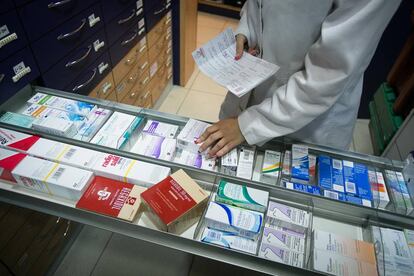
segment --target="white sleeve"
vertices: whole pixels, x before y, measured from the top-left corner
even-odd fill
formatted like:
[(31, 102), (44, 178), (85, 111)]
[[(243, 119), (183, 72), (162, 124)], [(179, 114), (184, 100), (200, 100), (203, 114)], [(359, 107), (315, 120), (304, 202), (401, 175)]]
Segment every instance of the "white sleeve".
[(343, 92), (354, 88), (368, 66), (383, 32), (392, 16), (400, 4), (400, 0), (347, 0), (338, 2), (331, 13), (327, 16), (322, 25), (320, 37), (310, 48), (305, 58), (304, 69), (293, 74), (284, 86), (279, 87), (273, 92), (272, 97), (268, 98), (261, 103), (250, 107), (240, 114), (238, 119), (241, 131), (249, 144), (261, 144), (274, 138), (292, 133), (302, 128), (333, 106)]

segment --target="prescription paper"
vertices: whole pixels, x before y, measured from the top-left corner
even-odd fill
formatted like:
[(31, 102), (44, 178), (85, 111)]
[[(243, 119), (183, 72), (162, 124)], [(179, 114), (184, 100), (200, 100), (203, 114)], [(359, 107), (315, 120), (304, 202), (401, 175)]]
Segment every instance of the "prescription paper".
[(245, 52), (240, 60), (237, 61), (234, 59), (236, 51), (236, 44), (235, 35), (232, 29), (228, 28), (211, 41), (196, 50), (192, 54), (194, 59), (201, 71), (219, 84), (225, 87), (236, 96), (241, 97), (256, 87), (278, 71), (279, 67), (276, 65), (251, 55)]

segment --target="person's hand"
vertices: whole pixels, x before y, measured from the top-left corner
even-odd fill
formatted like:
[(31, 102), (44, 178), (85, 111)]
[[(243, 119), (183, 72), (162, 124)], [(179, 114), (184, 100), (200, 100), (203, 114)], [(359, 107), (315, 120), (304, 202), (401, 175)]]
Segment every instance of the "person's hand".
[[(245, 45), (247, 42), (247, 37), (242, 34), (237, 34), (236, 37), (236, 51), (235, 60), (239, 60), (242, 56), (244, 51)], [(255, 56), (257, 55), (257, 51), (255, 48), (249, 47), (248, 49), (248, 53)]]
[(226, 154), (232, 149), (240, 144), (245, 141), (245, 139), (239, 127), (237, 118), (231, 118), (222, 120), (214, 124), (207, 128), (203, 134), (196, 140), (196, 144), (203, 143), (200, 147), (200, 153), (211, 147), (208, 153), (209, 158), (215, 156), (220, 157)]

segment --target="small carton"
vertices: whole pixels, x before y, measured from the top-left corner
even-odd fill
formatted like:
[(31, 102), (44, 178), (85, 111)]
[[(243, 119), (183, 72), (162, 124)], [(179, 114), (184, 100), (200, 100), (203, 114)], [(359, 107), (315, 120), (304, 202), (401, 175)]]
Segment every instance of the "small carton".
[(395, 172), (396, 174), (397, 180), (399, 184), (401, 193), (403, 197), (405, 205), (407, 210), (406, 214), (411, 214), (413, 211), (413, 204), (407, 187), (403, 174), (400, 172)]
[(269, 193), (266, 191), (256, 189), (241, 185), (230, 183), (224, 180), (221, 180), (218, 187), (216, 196), (215, 198), (216, 202), (219, 202), (243, 208), (264, 213), (267, 207), (269, 197)]
[(25, 153), (34, 143), (40, 139), (40, 137), (39, 136), (27, 134), (7, 129), (3, 128), (0, 128), (0, 147), (7, 148), (13, 150), (14, 150)]
[(333, 253), (330, 251), (315, 249), (313, 251), (313, 268), (318, 271), (334, 275), (353, 276), (378, 276), (377, 269), (375, 264), (363, 262), (343, 255)]
[(369, 183), (368, 169), (365, 165), (357, 163), (354, 163), (354, 171), (356, 175), (355, 180), (356, 178), (357, 191), (358, 197), (362, 199), (363, 203), (364, 206), (368, 206), (371, 207), (372, 205), (372, 200), (373, 202), (371, 187)]
[(411, 257), (414, 258), (414, 230), (404, 229), (404, 232), (409, 249), (410, 249)]
[(13, 177), (12, 172), (16, 167), (27, 155), (19, 152), (13, 151), (6, 149), (0, 148), (0, 179), (12, 182), (16, 182), (15, 178)]
[(372, 207), (371, 202), (360, 198), (359, 197), (348, 194), (345, 194), (345, 201), (362, 206), (371, 207)]
[(319, 179), (318, 182), (320, 187), (327, 190), (331, 190), (343, 193), (345, 192), (344, 187), (342, 169), (342, 161), (335, 159), (335, 163), (329, 156), (319, 155), (318, 171), (318, 175)]
[(400, 185), (397, 179), (396, 173), (394, 171), (386, 170), (385, 171), (385, 178), (388, 185), (390, 194), (393, 200), (394, 205), (396, 210), (396, 212), (404, 214), (406, 213), (406, 207), (403, 195), (402, 196)]
[(289, 177), (291, 174), (291, 151), (287, 150), (286, 150), (284, 154), (283, 164), (282, 173), (285, 176)]
[(55, 117), (42, 117), (44, 118), (39, 118), (34, 121), (32, 125), (33, 129), (47, 133), (59, 136), (69, 137), (70, 138), (76, 135), (77, 131), (76, 125), (71, 121)]
[(300, 253), (305, 253), (305, 239), (297, 235), (292, 235), (287, 231), (283, 231), (283, 228), (279, 229), (270, 228), (266, 226), (263, 231), (263, 235), (262, 238), (261, 243), (265, 243), (277, 247), (286, 249)]
[(170, 161), (173, 159), (175, 153), (176, 147), (176, 139), (166, 138), (162, 136), (158, 136), (144, 133), (141, 133), (132, 149), (130, 150), (131, 152), (159, 159)]
[(204, 209), (208, 198), (208, 194), (191, 178), (181, 169), (145, 191), (141, 195), (142, 201), (149, 213), (150, 219), (162, 230), (179, 234), (184, 231), (198, 220)]
[(333, 159), (331, 160), (332, 168), (332, 185), (334, 190), (340, 192), (345, 192), (344, 180), (343, 169), (342, 160), (337, 159)]
[(345, 192), (349, 194), (352, 194), (357, 195), (357, 189), (355, 176), (354, 169), (354, 162), (345, 160), (343, 160), (343, 168), (345, 187)]
[(204, 132), (210, 125), (210, 124), (200, 121), (192, 119), (189, 119), (188, 121), (177, 137), (177, 145), (180, 149), (192, 152), (193, 153), (198, 153), (201, 144), (196, 144), (195, 142)]
[(167, 138), (175, 138), (175, 136), (178, 130), (178, 126), (176, 125), (166, 123), (154, 120), (148, 120), (142, 131), (144, 133), (155, 135)]
[(265, 152), (263, 164), (261, 174), (262, 172), (262, 177), (269, 178), (277, 179), (281, 170), (282, 165), (281, 164), (281, 153), (276, 151), (266, 150)]
[(297, 267), (303, 267), (304, 265), (304, 254), (289, 250), (285, 248), (276, 247), (268, 244), (266, 243), (262, 243), (259, 252), (259, 257), (273, 261)]
[(255, 150), (254, 148), (242, 147), (240, 150), (239, 162), (238, 164), (236, 176), (241, 178), (250, 179), (252, 178), (253, 170), (255, 155)]
[(229, 152), (223, 156), (221, 158), (221, 164), (222, 172), (225, 174), (233, 176), (236, 176), (237, 171), (238, 159), (238, 151), (236, 147)]
[(389, 201), (389, 197), (384, 178), (382, 173), (378, 171), (379, 172), (377, 172), (373, 170), (369, 170), (368, 175), (369, 173), (369, 179), (372, 191), (373, 199), (375, 208), (385, 209), (388, 205), (390, 200)]
[(299, 183), (295, 183), (287, 181), (283, 181), (283, 186), (288, 189), (302, 192), (317, 195), (322, 195), (320, 187), (309, 185)]
[(201, 237), (201, 241), (204, 242), (217, 245), (251, 254), (256, 254), (257, 250), (257, 242), (250, 239), (243, 238), (231, 233), (205, 228), (203, 232)]
[(177, 149), (173, 162), (176, 163), (182, 164), (194, 167), (201, 169), (212, 171), (216, 171), (217, 167), (216, 166), (216, 159), (214, 158), (208, 158), (204, 155), (199, 153), (194, 153), (189, 151)]
[(204, 219), (207, 227), (218, 230), (235, 234), (245, 238), (256, 240), (260, 232), (263, 221), (263, 215), (262, 213), (228, 205), (216, 202), (210, 202), (206, 211)]
[(92, 168), (96, 175), (101, 176), (128, 183), (149, 187), (165, 179), (170, 173), (171, 169), (167, 167), (162, 166), (145, 162), (122, 157), (120, 156), (109, 154), (102, 154)]
[(35, 119), (32, 117), (24, 115), (17, 113), (9, 112), (5, 112), (0, 118), (0, 122), (25, 128), (31, 128), (32, 126), (32, 124)]
[(309, 155), (309, 184), (315, 184), (316, 186), (316, 172), (317, 156), (310, 154)]
[(309, 160), (308, 147), (304, 145), (293, 144), (292, 147), (292, 179), (293, 179), (300, 182), (303, 181), (306, 183), (310, 182), (309, 181)]
[(267, 212), (268, 222), (277, 226), (289, 228), (293, 230), (301, 233), (305, 233), (308, 227), (309, 227), (310, 219), (309, 213), (303, 210), (292, 207), (276, 202), (270, 201)]
[(331, 233), (315, 229), (313, 232), (313, 248), (323, 250), (353, 258), (367, 263), (376, 264), (376, 261), (374, 244), (358, 240), (349, 239), (349, 238)]
[(132, 222), (136, 217), (140, 208), (141, 202), (140, 194), (147, 189), (136, 185), (135, 185), (97, 176), (94, 179), (76, 205), (77, 208), (83, 209), (114, 217)]
[(89, 171), (37, 158), (29, 156), (26, 156), (12, 172), (13, 175), (19, 185), (24, 187), (30, 189), (49, 194), (53, 196), (54, 195), (76, 201), (80, 198), (93, 178), (93, 173)]
[(98, 108), (91, 111), (85, 121), (80, 128), (79, 128), (77, 133), (73, 138), (77, 140), (85, 141), (89, 142), (95, 135), (103, 125), (112, 113), (112, 111), (107, 109), (99, 108)]
[(327, 198), (330, 198), (336, 200), (342, 201), (346, 201), (346, 198), (345, 193), (337, 192), (338, 191), (327, 190), (323, 190), (323, 196)]

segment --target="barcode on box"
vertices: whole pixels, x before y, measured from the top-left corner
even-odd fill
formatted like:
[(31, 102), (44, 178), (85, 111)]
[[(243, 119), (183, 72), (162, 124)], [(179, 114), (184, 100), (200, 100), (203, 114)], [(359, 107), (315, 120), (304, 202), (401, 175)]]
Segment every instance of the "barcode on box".
[(66, 152), (66, 154), (64, 156), (65, 159), (69, 159), (75, 154), (76, 150), (76, 148), (71, 148), (71, 150), (70, 148), (68, 152)]
[(208, 232), (208, 236), (207, 234), (208, 238), (209, 238), (213, 240), (220, 241), (222, 236), (223, 235), (219, 232), (209, 230), (211, 231)]
[(350, 193), (356, 193), (356, 187), (355, 183), (351, 182), (347, 182), (349, 181), (345, 182), (346, 187), (346, 191)]
[(337, 200), (339, 199), (338, 193), (333, 192), (325, 190), (324, 192), (326, 193), (324, 193), (325, 197), (326, 197)]
[(66, 168), (61, 167), (59, 168), (58, 169), (54, 174), (53, 173), (52, 179), (58, 180), (62, 175), (64, 173), (65, 169)]
[(342, 170), (342, 162), (341, 160), (333, 159), (333, 168), (335, 169)]

